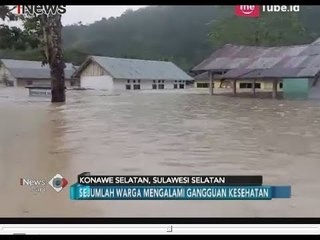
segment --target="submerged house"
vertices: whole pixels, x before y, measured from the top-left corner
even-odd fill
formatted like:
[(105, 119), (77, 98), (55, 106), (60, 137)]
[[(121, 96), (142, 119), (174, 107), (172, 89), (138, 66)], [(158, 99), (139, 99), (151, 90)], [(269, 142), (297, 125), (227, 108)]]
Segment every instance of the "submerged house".
[[(51, 84), (50, 69), (48, 65), (42, 66), (42, 61), (13, 60), (15, 59), (0, 59), (0, 84), (2, 83), (3, 85), (15, 87), (24, 87), (34, 85), (39, 85), (50, 86)], [(73, 86), (77, 85), (77, 79), (74, 79), (70, 76), (75, 72), (76, 68), (70, 63), (66, 63), (65, 74), (65, 82), (66, 86)]]
[(106, 90), (153, 90), (164, 89), (184, 89), (186, 86), (186, 81), (193, 80), (190, 76), (171, 62), (143, 60), (94, 56), (89, 56), (83, 63), (74, 74), (75, 77), (80, 78), (80, 86), (83, 88)]
[[(208, 83), (210, 93), (213, 94), (215, 88), (228, 87), (233, 88), (233, 94), (236, 94), (237, 89), (246, 88), (251, 88), (254, 95), (257, 88), (258, 89), (272, 92), (275, 98), (278, 91), (281, 90), (285, 98), (297, 97), (310, 98), (320, 98), (320, 84), (319, 80), (320, 66), (320, 38), (314, 42), (310, 44), (293, 46), (271, 47), (243, 46), (228, 44), (217, 50), (206, 59), (192, 69), (193, 72), (199, 74), (199, 78), (200, 88), (204, 83)], [(196, 79), (194, 87), (199, 87)]]

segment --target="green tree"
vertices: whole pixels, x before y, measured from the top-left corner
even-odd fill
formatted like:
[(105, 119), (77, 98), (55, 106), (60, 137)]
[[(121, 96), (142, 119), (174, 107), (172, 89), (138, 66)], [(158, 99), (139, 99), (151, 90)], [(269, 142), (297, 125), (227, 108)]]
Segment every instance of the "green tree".
[[(20, 50), (24, 50), (29, 47), (33, 48), (40, 47), (44, 57), (43, 64), (49, 64), (50, 67), (51, 81), (52, 102), (65, 102), (65, 81), (64, 72), (65, 64), (63, 55), (62, 40), (62, 30), (61, 15), (57, 14), (48, 15), (21, 17), (24, 22), (25, 31), (17, 28), (10, 28), (4, 25), (0, 25), (0, 43), (2, 38), (8, 42), (0, 45), (0, 47)], [(14, 9), (10, 9), (8, 5), (0, 5), (0, 18), (3, 20), (7, 19), (10, 20), (17, 20), (17, 18), (11, 11)]]
[(209, 38), (213, 45), (213, 46), (218, 47), (228, 43), (234, 44), (245, 45), (277, 46), (309, 43), (312, 39), (296, 13), (264, 13), (258, 18), (251, 18), (234, 16), (217, 22), (213, 25), (212, 30), (209, 35)]

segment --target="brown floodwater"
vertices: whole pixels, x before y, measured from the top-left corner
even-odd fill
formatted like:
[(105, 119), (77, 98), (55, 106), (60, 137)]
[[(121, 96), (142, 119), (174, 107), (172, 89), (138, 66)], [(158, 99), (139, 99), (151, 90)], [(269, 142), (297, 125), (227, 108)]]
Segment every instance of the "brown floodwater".
[[(26, 89), (8, 88), (0, 88), (0, 217), (172, 217), (320, 217), (320, 101), (295, 101), (214, 96), (192, 90), (152, 92), (148, 91), (112, 94), (101, 91), (67, 91), (67, 104), (50, 104), (50, 99), (29, 97)], [(70, 201), (68, 187), (58, 194), (47, 186), (46, 193), (32, 193), (28, 187), (18, 185), (21, 177), (49, 179), (59, 173), (69, 180), (69, 186), (76, 181), (77, 174), (87, 171), (99, 175), (163, 175), (263, 175), (265, 185), (292, 185), (292, 199), (275, 199), (271, 201)]]

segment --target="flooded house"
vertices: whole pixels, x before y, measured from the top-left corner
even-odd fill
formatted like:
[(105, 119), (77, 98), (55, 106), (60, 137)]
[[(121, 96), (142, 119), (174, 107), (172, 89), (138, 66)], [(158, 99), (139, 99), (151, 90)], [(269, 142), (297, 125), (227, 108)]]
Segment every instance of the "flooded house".
[[(37, 85), (46, 86), (51, 86), (51, 82), (50, 71), (49, 65), (45, 65), (43, 66), (41, 61), (13, 60), (15, 59), (0, 59), (0, 84), (7, 86), (16, 87), (25, 87)], [(71, 77), (74, 72), (75, 72), (76, 68), (70, 63), (66, 63), (65, 74), (65, 81), (66, 87), (73, 86), (77, 85), (77, 80)]]
[(270, 92), (273, 98), (277, 98), (279, 91), (284, 98), (320, 98), (320, 84), (319, 80), (320, 66), (320, 38), (311, 44), (288, 46), (274, 47), (244, 46), (228, 44), (215, 51), (206, 59), (192, 69), (194, 73), (198, 74), (195, 78), (195, 87), (200, 88), (209, 88), (209, 93), (214, 95), (215, 89), (222, 88), (230, 88), (233, 95), (235, 95), (242, 90), (249, 90), (255, 96), (256, 92)]
[(184, 89), (186, 86), (186, 82), (192, 80), (192, 78), (177, 66), (171, 62), (134, 59), (119, 58), (95, 56), (89, 56), (83, 63), (74, 74), (75, 77), (80, 79), (80, 86), (83, 88), (103, 90), (151, 90), (174, 89)]

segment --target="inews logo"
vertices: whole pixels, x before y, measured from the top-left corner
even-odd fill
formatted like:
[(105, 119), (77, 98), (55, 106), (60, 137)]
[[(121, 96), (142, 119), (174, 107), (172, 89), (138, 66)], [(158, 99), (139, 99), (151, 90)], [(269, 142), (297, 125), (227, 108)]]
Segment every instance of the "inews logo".
[(235, 8), (235, 14), (236, 16), (249, 17), (258, 17), (260, 16), (260, 12), (262, 9), (262, 12), (299, 12), (300, 10), (300, 5), (261, 5), (263, 6), (255, 5), (236, 5)]
[(36, 16), (45, 14), (46, 15), (51, 15), (62, 14), (66, 13), (66, 5), (16, 5), (16, 6), (12, 8), (11, 12), (18, 15), (24, 15), (22, 14), (32, 15), (36, 15)]

